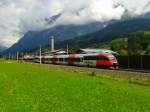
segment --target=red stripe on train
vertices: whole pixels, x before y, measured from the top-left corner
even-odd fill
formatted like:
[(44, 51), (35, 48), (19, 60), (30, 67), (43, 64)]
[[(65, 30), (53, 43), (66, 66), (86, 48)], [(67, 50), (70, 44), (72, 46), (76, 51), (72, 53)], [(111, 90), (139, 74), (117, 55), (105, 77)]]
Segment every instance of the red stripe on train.
[(70, 53), (69, 58), (75, 58), (76, 56), (76, 54), (71, 54)]
[(96, 66), (112, 66), (113, 64), (113, 62), (112, 61), (104, 60), (99, 60), (101, 61), (96, 61)]
[(75, 65), (75, 63), (73, 62), (68, 62), (68, 65)]
[[(76, 54), (70, 54), (69, 57), (69, 59), (76, 58)], [(75, 65), (75, 63), (74, 62), (70, 62), (69, 60), (68, 65)]]

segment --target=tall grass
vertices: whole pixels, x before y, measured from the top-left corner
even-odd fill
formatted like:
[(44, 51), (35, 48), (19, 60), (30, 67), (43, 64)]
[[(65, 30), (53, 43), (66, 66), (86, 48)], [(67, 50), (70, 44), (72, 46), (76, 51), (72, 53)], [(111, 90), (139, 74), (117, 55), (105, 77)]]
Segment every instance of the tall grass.
[[(69, 69), (67, 70), (59, 68), (41, 66), (39, 65), (23, 64), (12, 62), (1, 61), (0, 64), (0, 111), (9, 112), (149, 112), (150, 108), (150, 86), (144, 86), (133, 84), (126, 82), (122, 82), (114, 80), (109, 80), (109, 78), (102, 77), (96, 77), (97, 74), (93, 72), (92, 77), (85, 72), (74, 71)], [(97, 75), (100, 76), (101, 74)]]

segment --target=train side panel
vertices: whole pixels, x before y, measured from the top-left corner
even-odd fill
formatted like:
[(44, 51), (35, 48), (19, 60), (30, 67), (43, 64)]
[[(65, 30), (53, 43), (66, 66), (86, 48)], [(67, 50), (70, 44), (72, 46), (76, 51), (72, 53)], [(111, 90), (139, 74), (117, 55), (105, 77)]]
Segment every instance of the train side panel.
[[(74, 66), (83, 66), (98, 67), (108, 67), (117, 66), (118, 64), (118, 63), (116, 59), (113, 55), (109, 54), (101, 53), (97, 53), (93, 54), (76, 54), (64, 55), (60, 55), (46, 56), (42, 56), (42, 63), (51, 64), (60, 64)], [(39, 63), (39, 57), (34, 57), (34, 62)]]

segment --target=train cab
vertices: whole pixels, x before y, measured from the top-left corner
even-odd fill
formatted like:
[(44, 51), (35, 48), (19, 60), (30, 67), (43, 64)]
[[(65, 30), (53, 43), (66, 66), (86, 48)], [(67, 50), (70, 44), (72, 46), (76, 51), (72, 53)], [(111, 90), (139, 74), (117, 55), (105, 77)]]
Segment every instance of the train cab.
[(96, 67), (116, 67), (118, 64), (117, 60), (114, 56), (110, 54), (101, 53), (99, 54), (90, 54), (86, 56), (84, 56), (84, 64), (85, 62), (87, 66)]

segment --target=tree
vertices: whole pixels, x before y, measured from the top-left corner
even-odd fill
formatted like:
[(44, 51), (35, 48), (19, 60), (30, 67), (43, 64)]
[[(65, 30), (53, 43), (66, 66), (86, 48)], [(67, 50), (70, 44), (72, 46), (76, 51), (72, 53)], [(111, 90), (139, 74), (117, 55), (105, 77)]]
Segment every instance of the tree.
[(128, 56), (128, 52), (129, 51), (125, 50), (121, 49), (123, 50), (118, 51), (119, 54), (123, 56)]
[(116, 51), (121, 55), (127, 55), (128, 54), (127, 51), (127, 44), (128, 40), (127, 42), (128, 39), (126, 38), (122, 38), (124, 39), (120, 38), (122, 39), (113, 40), (110, 45), (111, 50)]
[[(128, 39), (128, 52), (129, 52), (129, 55), (141, 55), (143, 51), (143, 48), (141, 44), (141, 37), (143, 36), (140, 34), (139, 36), (138, 33), (136, 34), (136, 33), (134, 35), (131, 35), (131, 37)], [(132, 36), (134, 36), (132, 37)]]
[(0, 51), (0, 58), (2, 58), (2, 53)]

